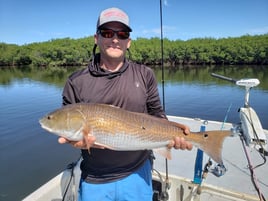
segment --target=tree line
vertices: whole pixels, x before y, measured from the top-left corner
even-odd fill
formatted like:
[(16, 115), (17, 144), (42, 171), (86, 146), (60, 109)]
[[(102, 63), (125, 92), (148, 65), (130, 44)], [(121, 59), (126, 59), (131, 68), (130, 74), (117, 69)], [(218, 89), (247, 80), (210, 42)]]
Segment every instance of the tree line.
[[(132, 41), (131, 47), (128, 55), (134, 62), (150, 65), (160, 65), (163, 60), (164, 65), (170, 66), (185, 65), (204, 65), (217, 64), (222, 65), (243, 64), (268, 65), (268, 34), (252, 36), (248, 35), (239, 37), (219, 38), (221, 39), (209, 38), (196, 38), (185, 41), (181, 40), (170, 40), (165, 37), (161, 42), (160, 38), (138, 38)], [(92, 55), (92, 49), (94, 45), (94, 38), (92, 36), (78, 39), (65, 38), (61, 39), (54, 39), (44, 42), (20, 45), (0, 43), (0, 66), (20, 66), (24, 65), (45, 66), (74, 66), (87, 65)], [(163, 44), (163, 56), (162, 58), (161, 43)]]

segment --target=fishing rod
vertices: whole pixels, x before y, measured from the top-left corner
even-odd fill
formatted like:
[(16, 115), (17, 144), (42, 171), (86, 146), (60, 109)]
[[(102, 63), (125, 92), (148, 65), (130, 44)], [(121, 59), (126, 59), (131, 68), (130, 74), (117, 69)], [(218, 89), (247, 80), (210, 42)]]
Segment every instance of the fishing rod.
[(163, 38), (163, 27), (162, 10), (162, 0), (160, 0), (160, 26), (161, 34), (160, 38), (161, 44), (161, 62), (162, 78), (162, 101), (163, 109), (165, 112), (165, 92), (164, 88), (165, 83), (164, 68), (164, 55)]
[[(163, 31), (163, 15), (162, 0), (159, 0), (160, 6), (159, 5), (160, 11), (160, 39), (161, 57), (161, 70), (162, 74), (161, 77), (162, 95), (162, 104), (164, 112), (165, 112), (165, 83), (164, 66), (164, 56)], [(170, 188), (169, 176), (168, 169), (168, 161), (169, 160), (165, 159), (165, 167), (166, 171), (165, 175), (164, 188), (160, 195), (160, 199), (163, 201), (165, 201), (169, 199), (169, 196), (168, 191)]]

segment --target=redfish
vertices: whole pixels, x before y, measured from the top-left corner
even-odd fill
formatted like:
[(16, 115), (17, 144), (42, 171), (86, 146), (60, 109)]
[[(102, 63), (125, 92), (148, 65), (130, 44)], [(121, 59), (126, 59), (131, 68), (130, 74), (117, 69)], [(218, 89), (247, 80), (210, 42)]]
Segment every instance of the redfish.
[(94, 143), (109, 149), (121, 151), (153, 149), (166, 149), (166, 157), (170, 158), (170, 151), (167, 146), (176, 136), (183, 137), (188, 141), (190, 141), (193, 145), (202, 150), (215, 161), (218, 163), (222, 163), (222, 158), (221, 154), (223, 141), (226, 137), (230, 135), (230, 131), (218, 131), (192, 132), (186, 136), (180, 128), (180, 124), (164, 119), (155, 117), (147, 114), (131, 112), (111, 105), (101, 104), (96, 104), (78, 103), (65, 106), (52, 112), (45, 116), (39, 121), (43, 129), (72, 141), (77, 141), (81, 140), (86, 136), (91, 135), (96, 137), (96, 142)]

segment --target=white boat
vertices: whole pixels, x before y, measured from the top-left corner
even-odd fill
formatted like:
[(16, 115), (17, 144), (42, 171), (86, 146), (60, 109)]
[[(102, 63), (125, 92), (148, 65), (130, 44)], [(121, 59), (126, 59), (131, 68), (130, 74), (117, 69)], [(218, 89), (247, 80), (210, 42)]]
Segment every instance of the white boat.
[[(267, 148), (268, 130), (263, 129), (259, 119), (254, 109), (249, 106), (249, 92), (251, 88), (256, 86), (260, 83), (258, 79), (246, 79), (236, 80), (212, 73), (213, 76), (230, 81), (240, 86), (244, 86), (246, 91), (244, 106), (239, 109), (240, 123), (236, 124), (206, 120), (172, 116), (168, 116), (169, 120), (181, 123), (189, 126), (191, 131), (230, 130), (233, 135), (226, 138), (223, 144), (222, 153), (224, 164), (216, 164), (205, 155), (198, 155), (199, 151), (195, 148), (191, 151), (184, 151), (172, 149), (172, 159), (168, 161), (161, 156), (155, 153), (154, 169), (153, 173), (154, 201), (241, 201), (263, 201), (268, 200), (268, 167), (266, 160), (268, 153)], [(65, 201), (77, 200), (80, 176), (80, 159), (57, 176), (26, 197), (23, 201), (41, 201), (45, 200), (58, 201), (60, 200)]]
[[(197, 152), (195, 148), (191, 151), (172, 150), (172, 159), (168, 161), (168, 181), (166, 175), (166, 163), (163, 157), (155, 153), (156, 158), (154, 164), (154, 168), (153, 175), (155, 187), (154, 190), (154, 200), (187, 201), (195, 200), (218, 201), (234, 200), (238, 201), (242, 200), (251, 201), (261, 200), (252, 182), (251, 174), (248, 166), (248, 162), (243, 149), (243, 145), (239, 136), (235, 135), (225, 139), (222, 153), (224, 164), (227, 170), (222, 176), (215, 176), (212, 172), (217, 166), (211, 168), (207, 175), (200, 184), (194, 182), (194, 171), (196, 154)], [(24, 201), (42, 201), (77, 200), (77, 195), (80, 176), (79, 161), (74, 164), (36, 190), (25, 198)], [(188, 125), (192, 131), (200, 131), (200, 126), (205, 125), (207, 130), (230, 130), (234, 126), (229, 123), (224, 123), (206, 120), (169, 116), (170, 120), (179, 122)], [(254, 169), (255, 178), (260, 192), (268, 199), (268, 165), (265, 164)], [(253, 166), (259, 165), (263, 160), (254, 146), (246, 146), (250, 156)], [(204, 155), (203, 162), (203, 168), (208, 160), (208, 157)], [(267, 138), (268, 131), (264, 130), (265, 135)]]

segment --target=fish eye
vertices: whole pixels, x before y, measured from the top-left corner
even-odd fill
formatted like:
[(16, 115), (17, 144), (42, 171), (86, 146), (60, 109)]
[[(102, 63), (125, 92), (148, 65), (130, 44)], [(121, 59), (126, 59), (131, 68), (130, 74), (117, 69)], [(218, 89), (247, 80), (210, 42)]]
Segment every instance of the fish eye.
[(47, 119), (50, 120), (51, 118), (50, 114), (49, 116), (48, 114)]
[(206, 133), (204, 133), (204, 138), (208, 138), (208, 134)]

